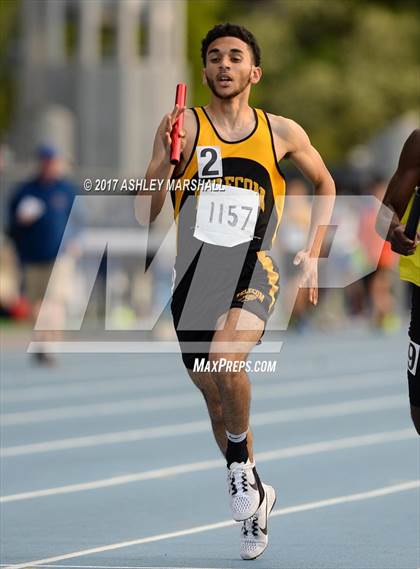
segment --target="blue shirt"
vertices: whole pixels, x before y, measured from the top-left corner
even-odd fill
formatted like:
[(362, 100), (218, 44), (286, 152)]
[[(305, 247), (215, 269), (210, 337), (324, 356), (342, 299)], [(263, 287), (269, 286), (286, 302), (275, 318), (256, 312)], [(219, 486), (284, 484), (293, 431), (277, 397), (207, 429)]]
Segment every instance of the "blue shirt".
[[(43, 181), (39, 178), (35, 178), (19, 186), (13, 196), (10, 205), (10, 233), (22, 263), (32, 263), (53, 261), (58, 253), (76, 193), (76, 187), (69, 181), (65, 179), (59, 179), (48, 182)], [(23, 199), (33, 197), (42, 202), (42, 212), (39, 218), (31, 224), (20, 224), (17, 214), (18, 208)]]

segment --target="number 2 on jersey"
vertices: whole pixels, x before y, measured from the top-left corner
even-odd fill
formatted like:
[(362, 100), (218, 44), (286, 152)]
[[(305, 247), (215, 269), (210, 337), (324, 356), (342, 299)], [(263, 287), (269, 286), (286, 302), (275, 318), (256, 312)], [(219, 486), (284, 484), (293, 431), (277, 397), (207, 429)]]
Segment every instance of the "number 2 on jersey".
[(209, 178), (222, 177), (223, 173), (221, 151), (220, 147), (216, 146), (197, 146), (197, 152), (198, 174), (199, 178)]

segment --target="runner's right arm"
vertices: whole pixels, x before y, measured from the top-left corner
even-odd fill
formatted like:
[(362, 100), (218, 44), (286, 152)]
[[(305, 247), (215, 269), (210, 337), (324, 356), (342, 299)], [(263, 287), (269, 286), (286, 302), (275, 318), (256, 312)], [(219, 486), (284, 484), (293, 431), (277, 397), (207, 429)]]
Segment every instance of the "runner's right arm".
[[(135, 215), (138, 222), (142, 225), (147, 225), (155, 220), (163, 206), (167, 191), (167, 184), (174, 172), (175, 166), (170, 163), (171, 141), (171, 132), (174, 125), (179, 116), (186, 108), (180, 108), (176, 105), (171, 113), (164, 116), (157, 130), (154, 141), (152, 157), (146, 172), (147, 187), (149, 187), (152, 180), (164, 180), (160, 190), (149, 189), (138, 193), (135, 198)], [(181, 143), (181, 152), (185, 149), (186, 131), (182, 130), (180, 133)], [(149, 209), (149, 200), (143, 199), (146, 196), (151, 197), (150, 212)]]
[(405, 143), (400, 156), (398, 167), (389, 184), (383, 200), (383, 204), (378, 213), (376, 225), (376, 230), (383, 238), (391, 243), (392, 250), (403, 255), (409, 255), (413, 254), (418, 243), (418, 235), (416, 240), (411, 240), (406, 237), (404, 233), (405, 227), (401, 224), (401, 220), (407, 207), (416, 185), (420, 184), (420, 129), (417, 129), (410, 135)]

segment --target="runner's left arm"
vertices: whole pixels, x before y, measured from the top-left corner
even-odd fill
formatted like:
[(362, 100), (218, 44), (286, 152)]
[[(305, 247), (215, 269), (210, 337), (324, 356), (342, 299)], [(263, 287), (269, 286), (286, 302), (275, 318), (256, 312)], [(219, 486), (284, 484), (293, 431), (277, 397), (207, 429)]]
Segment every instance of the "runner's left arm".
[(317, 150), (312, 145), (306, 132), (294, 121), (288, 120), (287, 129), (287, 151), (292, 161), (311, 182), (313, 184), (315, 196), (322, 196), (322, 199), (315, 199), (312, 208), (310, 228), (306, 246), (306, 250), (310, 251), (312, 256), (319, 257), (324, 237), (331, 218), (336, 191), (334, 181)]
[(313, 147), (306, 132), (294, 121), (278, 117), (282, 119), (279, 125), (278, 132), (282, 140), (285, 152), (293, 162), (310, 181), (313, 185), (316, 198), (313, 202), (309, 232), (305, 248), (296, 255), (294, 263), (302, 266), (304, 279), (302, 285), (306, 284), (309, 288), (309, 299), (313, 304), (317, 304), (318, 297), (317, 268), (317, 260), (321, 252), (321, 248), (328, 229), (334, 205), (336, 191), (334, 181), (317, 150)]
[(411, 134), (406, 141), (403, 147), (400, 157), (397, 169), (391, 179), (383, 199), (383, 204), (378, 213), (376, 224), (376, 230), (382, 238), (390, 242), (393, 250), (397, 253), (404, 255), (413, 255), (419, 240), (418, 235), (415, 240), (411, 240), (404, 235), (405, 226), (401, 224), (401, 220), (407, 207), (414, 190), (415, 186), (420, 184), (420, 129), (416, 129)]

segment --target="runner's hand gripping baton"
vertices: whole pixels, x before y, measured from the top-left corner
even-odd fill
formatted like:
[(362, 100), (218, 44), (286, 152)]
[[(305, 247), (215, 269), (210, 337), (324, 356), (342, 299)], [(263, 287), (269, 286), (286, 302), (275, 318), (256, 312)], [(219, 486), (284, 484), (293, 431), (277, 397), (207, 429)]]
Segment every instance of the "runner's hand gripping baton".
[[(179, 134), (183, 127), (184, 119), (184, 115), (185, 114), (181, 113), (173, 126), (171, 134), (171, 147), (170, 162), (172, 165), (176, 165), (180, 162), (181, 146), (181, 140)], [(185, 106), (186, 98), (186, 91), (187, 87), (185, 83), (177, 83), (175, 104), (180, 108), (182, 108)]]
[(415, 194), (410, 212), (405, 229), (405, 234), (410, 240), (414, 240), (415, 238), (420, 218), (420, 186), (416, 186), (415, 190)]

